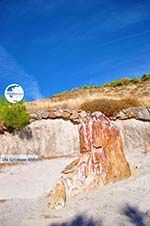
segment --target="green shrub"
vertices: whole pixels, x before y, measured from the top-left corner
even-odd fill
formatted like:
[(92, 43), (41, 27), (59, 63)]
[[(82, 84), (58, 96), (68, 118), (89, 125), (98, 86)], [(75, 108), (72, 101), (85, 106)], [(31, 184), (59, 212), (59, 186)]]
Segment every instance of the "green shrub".
[(109, 99), (104, 98), (102, 99), (90, 101), (84, 102), (86, 103), (81, 104), (80, 109), (83, 110), (91, 112), (99, 111), (103, 113), (108, 117), (112, 117), (114, 116), (122, 110), (129, 107), (136, 107), (140, 106), (140, 104), (138, 100), (133, 98), (119, 99), (121, 100)]
[(91, 89), (98, 89), (100, 87), (98, 85), (95, 85), (91, 86)]
[(115, 88), (116, 87), (121, 86), (125, 86), (131, 84), (136, 84), (140, 82), (141, 81), (137, 78), (124, 78), (122, 79), (113, 81), (111, 84), (111, 86)]
[(136, 84), (140, 82), (141, 81), (137, 78), (131, 78), (130, 80), (129, 78), (129, 83), (134, 84)]
[(8, 129), (12, 130), (18, 128), (22, 128), (26, 126), (29, 122), (29, 116), (23, 103), (19, 103), (13, 104), (6, 102), (1, 102), (0, 105), (0, 119)]
[(150, 74), (144, 74), (141, 79), (143, 81), (150, 80)]
[(90, 86), (86, 85), (85, 85), (81, 88), (84, 89), (90, 89)]
[(118, 86), (120, 86), (124, 85), (123, 80), (116, 80), (112, 82), (111, 81), (111, 86), (114, 88)]

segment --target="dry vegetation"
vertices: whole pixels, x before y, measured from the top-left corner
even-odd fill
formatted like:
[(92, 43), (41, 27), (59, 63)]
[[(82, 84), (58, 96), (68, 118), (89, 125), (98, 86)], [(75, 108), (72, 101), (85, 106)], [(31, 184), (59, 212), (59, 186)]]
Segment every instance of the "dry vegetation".
[[(140, 79), (135, 78), (131, 79), (126, 78), (119, 80), (111, 82), (113, 83), (105, 84), (102, 86), (85, 86), (81, 88), (77, 88), (70, 91), (65, 91), (54, 96), (50, 98), (28, 103), (26, 103), (27, 109), (32, 112), (43, 109), (48, 109), (48, 108), (52, 109), (57, 108), (80, 109), (88, 109), (87, 105), (92, 104), (89, 110), (95, 111), (91, 109), (91, 108), (96, 109), (104, 109), (105, 113), (108, 108), (107, 112), (111, 112), (111, 106), (115, 107), (116, 111), (119, 111), (116, 109), (121, 109), (130, 106), (143, 106), (150, 107), (150, 75), (145, 75)], [(87, 106), (84, 108), (85, 104)], [(100, 108), (97, 106), (100, 105)]]
[(129, 107), (136, 107), (140, 106), (140, 104), (138, 100), (133, 98), (129, 98), (117, 100), (111, 99), (107, 99), (103, 98), (105, 99), (94, 100), (92, 101), (88, 101), (82, 104), (81, 105), (81, 109), (87, 111), (92, 112), (99, 111), (105, 114), (106, 116), (111, 117), (116, 116), (116, 114), (120, 112), (122, 110)]

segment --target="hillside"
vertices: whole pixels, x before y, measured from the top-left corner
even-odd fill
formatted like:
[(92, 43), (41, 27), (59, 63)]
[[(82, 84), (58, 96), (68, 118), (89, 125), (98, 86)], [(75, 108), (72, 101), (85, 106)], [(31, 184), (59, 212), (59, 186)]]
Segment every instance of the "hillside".
[(141, 106), (150, 107), (150, 75), (144, 75), (141, 79), (133, 78), (134, 79), (125, 78), (120, 80), (114, 81), (111, 83), (105, 84), (102, 86), (84, 86), (81, 88), (77, 88), (73, 89), (70, 91), (65, 91), (61, 93), (57, 94), (50, 98), (44, 99), (43, 99), (39, 101), (30, 102), (26, 103), (27, 108), (30, 112), (48, 108), (52, 109), (57, 108), (80, 109), (82, 104), (89, 102), (91, 102), (97, 100), (105, 100), (107, 99), (111, 101), (113, 100), (117, 100), (119, 101), (123, 99), (130, 99), (138, 101), (138, 106)]

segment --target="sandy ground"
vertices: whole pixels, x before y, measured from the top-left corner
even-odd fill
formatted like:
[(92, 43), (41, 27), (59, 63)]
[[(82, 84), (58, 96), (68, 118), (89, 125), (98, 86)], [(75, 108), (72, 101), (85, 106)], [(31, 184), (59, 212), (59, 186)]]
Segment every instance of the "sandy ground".
[(72, 161), (72, 159), (46, 160), (33, 163), (23, 166), (22, 165), (5, 168), (0, 174), (0, 225), (3, 226), (78, 226), (139, 226), (150, 226), (150, 154), (145, 154), (134, 151), (127, 151), (126, 156), (133, 170), (133, 174), (129, 179), (98, 188), (93, 191), (76, 196), (68, 199), (66, 208), (59, 210), (49, 210), (47, 206), (48, 202), (48, 198), (47, 196), (51, 186), (55, 183), (54, 179), (58, 178), (61, 170), (67, 164)]
[(64, 158), (66, 159), (60, 158), (62, 159), (56, 159), (39, 161), (16, 166), (4, 168), (0, 174), (0, 195), (1, 199), (14, 199), (18, 198), (29, 199), (37, 198), (38, 196), (43, 194), (45, 192), (49, 192), (55, 183), (55, 182), (60, 176), (61, 171), (63, 170), (65, 166), (74, 160), (73, 158)]

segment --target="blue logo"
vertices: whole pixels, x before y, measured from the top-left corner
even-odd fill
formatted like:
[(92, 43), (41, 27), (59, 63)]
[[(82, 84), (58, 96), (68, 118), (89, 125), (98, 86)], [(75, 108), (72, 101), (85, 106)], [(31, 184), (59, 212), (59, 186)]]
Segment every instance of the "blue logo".
[(4, 93), (5, 97), (6, 98), (8, 102), (13, 103), (17, 103), (23, 100), (24, 96), (24, 91), (22, 87), (18, 84), (11, 84), (7, 86)]

